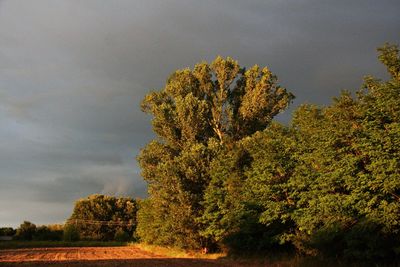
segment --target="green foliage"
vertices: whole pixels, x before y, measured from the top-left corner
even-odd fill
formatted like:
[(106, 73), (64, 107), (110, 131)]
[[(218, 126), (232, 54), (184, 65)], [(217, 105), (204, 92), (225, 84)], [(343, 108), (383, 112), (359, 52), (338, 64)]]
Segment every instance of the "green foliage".
[[(211, 173), (212, 179), (205, 193), (205, 211), (201, 221), (207, 226), (203, 232), (203, 234), (223, 247), (228, 247), (231, 253), (244, 253), (277, 249), (280, 243), (279, 237), (283, 234), (286, 229), (291, 229), (293, 222), (284, 215), (288, 210), (293, 209), (294, 200), (292, 196), (287, 195), (287, 190), (283, 187), (290, 176), (295, 163), (291, 158), (293, 141), (290, 137), (291, 131), (276, 123), (272, 123), (268, 128), (261, 132), (256, 132), (252, 136), (243, 139), (233, 148), (222, 150), (211, 164)], [(285, 245), (285, 249), (290, 249), (290, 246)], [(283, 202), (272, 201), (279, 199)]]
[(198, 64), (192, 69), (179, 70), (172, 74), (162, 90), (148, 94), (142, 102), (142, 110), (153, 116), (152, 125), (157, 137), (142, 150), (138, 158), (142, 171), (142, 175), (149, 183), (149, 200), (143, 203), (138, 216), (138, 234), (142, 240), (153, 244), (172, 245), (184, 248), (197, 248), (211, 245), (224, 233), (214, 233), (203, 212), (208, 208), (204, 196), (211, 179), (217, 184), (219, 177), (212, 178), (210, 167), (217, 154), (223, 151), (229, 152), (240, 140), (258, 131), (263, 130), (269, 125), (273, 117), (286, 108), (294, 96), (277, 84), (277, 78), (266, 68), (253, 67), (248, 70), (240, 67), (234, 59), (217, 57), (211, 64), (204, 62)]
[(400, 78), (400, 67), (399, 50), (398, 46), (386, 43), (383, 47), (379, 48), (378, 47), (379, 56), (379, 60), (386, 66), (389, 73), (392, 77), (392, 78), (397, 80), (397, 82)]
[(63, 229), (62, 225), (50, 225), (46, 226), (44, 225), (40, 226), (36, 226), (36, 225), (28, 221), (24, 221), (16, 231), (12, 228), (0, 228), (0, 235), (10, 236), (14, 236), (14, 240), (29, 241), (33, 240), (38, 241), (58, 241), (62, 240), (63, 233)]
[(28, 221), (24, 221), (17, 230), (16, 232), (15, 239), (20, 240), (32, 240), (33, 237), (36, 231), (36, 225)]
[(116, 232), (120, 230), (126, 232), (131, 237), (136, 228), (136, 213), (138, 208), (136, 201), (128, 197), (121, 197), (119, 198), (110, 196), (98, 195), (92, 195), (84, 199), (78, 200), (75, 204), (73, 212), (69, 220), (69, 224), (74, 224), (79, 233), (80, 238), (84, 240), (96, 240), (109, 241), (114, 239)]
[(273, 117), (285, 108), (293, 96), (277, 85), (275, 77), (269, 71), (255, 66), (246, 71), (231, 59), (218, 58), (211, 64), (201, 63), (192, 70), (187, 69), (173, 73), (163, 90), (147, 95), (141, 108), (153, 116), (153, 127), (158, 137), (142, 150), (139, 159), (143, 176), (149, 183), (149, 199), (144, 201), (138, 214), (138, 234), (143, 241), (156, 244), (195, 248), (206, 246), (224, 248), (234, 252), (293, 249), (302, 254), (372, 260), (398, 259), (400, 254), (400, 63), (398, 47), (387, 44), (378, 50), (380, 61), (386, 66), (391, 78), (387, 82), (367, 76), (361, 89), (354, 95), (345, 91), (328, 106), (302, 105), (295, 111), (291, 124), (284, 126), (272, 121)]
[(50, 226), (40, 226), (38, 227), (37, 227), (35, 232), (33, 235), (33, 240), (42, 241), (61, 241), (63, 238), (63, 229), (55, 229)]
[(71, 224), (66, 224), (64, 228), (63, 237), (63, 241), (70, 242), (74, 242), (79, 240), (80, 238), (79, 232), (77, 227), (75, 225)]
[(120, 242), (126, 242), (130, 240), (130, 238), (129, 234), (125, 231), (121, 229), (118, 229), (115, 234), (114, 239), (115, 241)]
[(16, 230), (11, 227), (1, 227), (0, 230), (0, 236), (14, 236), (16, 234)]
[(245, 194), (260, 208), (259, 221), (269, 227), (275, 223), (286, 224), (281, 233), (274, 237), (277, 242), (292, 244), (298, 251), (308, 254), (321, 254), (354, 258), (387, 258), (396, 256), (395, 248), (399, 246), (400, 220), (400, 123), (400, 86), (395, 67), (399, 61), (396, 48), (390, 45), (380, 49), (380, 59), (386, 64), (392, 76), (391, 80), (384, 82), (368, 77), (355, 99), (346, 91), (329, 106), (320, 108), (312, 105), (303, 105), (295, 112), (291, 127), (272, 126), (248, 140), (246, 146), (252, 158), (251, 167), (246, 171)]
[(137, 234), (142, 242), (161, 245), (168, 245), (168, 240), (162, 238), (165, 236), (160, 234), (163, 232), (168, 230), (167, 228), (168, 224), (163, 221), (163, 215), (150, 199), (147, 199), (140, 202), (140, 207), (138, 211), (137, 218), (138, 221)]

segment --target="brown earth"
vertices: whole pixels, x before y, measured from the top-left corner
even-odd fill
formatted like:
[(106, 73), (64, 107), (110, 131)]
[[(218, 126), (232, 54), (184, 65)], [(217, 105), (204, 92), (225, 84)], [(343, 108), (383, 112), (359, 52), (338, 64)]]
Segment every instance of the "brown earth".
[(146, 267), (158, 267), (163, 266), (167, 267), (172, 266), (182, 267), (186, 266), (211, 267), (221, 266), (225, 267), (232, 266), (250, 266), (247, 264), (225, 260), (196, 259), (180, 258), (173, 258), (154, 254), (135, 247), (79, 247), (74, 248), (44, 248), (22, 249), (14, 249), (0, 250), (0, 266), (58, 266), (65, 267), (92, 266), (115, 267), (119, 266)]

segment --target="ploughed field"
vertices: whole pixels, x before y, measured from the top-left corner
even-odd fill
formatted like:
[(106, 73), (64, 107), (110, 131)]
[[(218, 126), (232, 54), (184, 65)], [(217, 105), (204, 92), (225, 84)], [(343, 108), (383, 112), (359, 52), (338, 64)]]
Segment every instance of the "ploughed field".
[(0, 266), (81, 266), (141, 266), (145, 267), (170, 266), (211, 266), (247, 266), (242, 264), (221, 260), (198, 259), (178, 258), (174, 258), (158, 255), (133, 247), (81, 247), (47, 248), (13, 249), (0, 250)]

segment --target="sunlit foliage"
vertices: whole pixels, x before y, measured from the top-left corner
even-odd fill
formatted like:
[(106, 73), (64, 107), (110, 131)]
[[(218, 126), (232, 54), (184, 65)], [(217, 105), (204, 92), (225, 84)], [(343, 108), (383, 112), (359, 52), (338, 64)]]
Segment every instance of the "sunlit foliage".
[(276, 84), (276, 77), (266, 68), (253, 67), (246, 71), (233, 60), (218, 58), (211, 64), (201, 63), (192, 70), (187, 69), (174, 73), (163, 90), (147, 95), (143, 103), (143, 110), (153, 115), (153, 126), (158, 138), (144, 148), (139, 157), (143, 175), (149, 183), (149, 199), (144, 202), (139, 214), (139, 236), (146, 242), (194, 248), (202, 246), (217, 249), (227, 249), (232, 252), (278, 250), (293, 250), (303, 254), (365, 259), (395, 259), (400, 253), (400, 64), (398, 47), (387, 44), (378, 50), (379, 59), (387, 68), (390, 78), (386, 82), (367, 75), (360, 90), (354, 95), (345, 91), (328, 106), (302, 105), (294, 112), (292, 122), (286, 126), (272, 121), (273, 117), (285, 108), (294, 96)]

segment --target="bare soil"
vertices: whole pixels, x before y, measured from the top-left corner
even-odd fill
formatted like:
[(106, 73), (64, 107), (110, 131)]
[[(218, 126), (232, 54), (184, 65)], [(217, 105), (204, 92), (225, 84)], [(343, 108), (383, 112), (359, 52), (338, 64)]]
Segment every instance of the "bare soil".
[(135, 247), (67, 247), (62, 248), (42, 248), (20, 249), (14, 249), (0, 250), (0, 266), (59, 266), (63, 267), (94, 266), (112, 267), (121, 266), (130, 266), (132, 267), (141, 266), (145, 267), (150, 266), (154, 267), (163, 266), (167, 267), (172, 266), (184, 267), (185, 266), (211, 267), (222, 266), (248, 266), (250, 265), (224, 260), (197, 259), (179, 258), (172, 258), (145, 251)]

